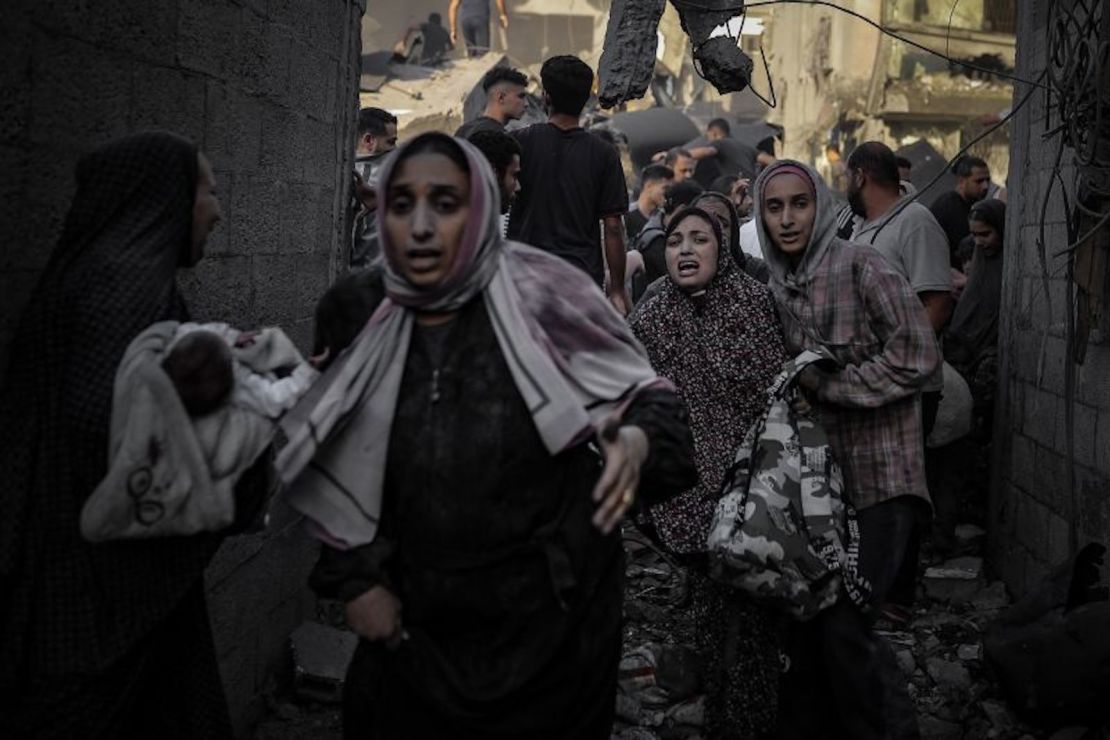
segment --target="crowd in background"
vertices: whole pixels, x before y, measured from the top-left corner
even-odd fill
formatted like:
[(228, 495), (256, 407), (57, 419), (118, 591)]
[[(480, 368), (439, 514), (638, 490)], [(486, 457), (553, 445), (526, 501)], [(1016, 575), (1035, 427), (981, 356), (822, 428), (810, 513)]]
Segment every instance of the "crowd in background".
[[(923, 542), (950, 547), (958, 493), (941, 474), (946, 457), (990, 440), (1006, 205), (988, 198), (990, 171), (974, 156), (955, 162), (956, 188), (926, 207), (906, 181), (908, 164), (881, 142), (862, 142), (837, 174), (842, 200), (809, 164), (775, 157), (773, 140), (753, 149), (731, 138), (727, 119), (711, 120), (703, 137), (662, 153), (628, 184), (614, 138), (581, 127), (595, 75), (579, 58), (547, 59), (540, 72), (547, 122), (507, 131), (523, 112), (528, 79), (502, 66), (485, 76), (486, 110), (460, 129), (398, 141), (396, 116), (375, 107), (360, 111), (349, 223), (351, 272), (320, 297), (311, 356), (266, 363), (260, 347), (281, 337), (190, 323), (174, 272), (197, 264), (220, 214), (212, 170), (194, 144), (166, 134), (142, 134), (112, 143), (80, 160), (75, 204), (20, 328), (1, 404), (5, 524), (0, 525), (0, 693), (5, 723), (32, 737), (225, 737), (230, 733), (204, 605), (203, 570), (222, 537), (248, 526), (262, 505), (271, 468), (322, 547), (310, 584), (321, 596), (339, 600), (360, 642), (345, 685), (344, 720), (348, 736), (609, 738), (621, 642), (623, 558), (618, 530), (627, 516), (687, 569), (703, 664), (709, 737), (916, 737), (912, 706), (891, 650), (873, 628), (879, 618), (901, 624), (910, 618)], [(864, 603), (844, 598), (802, 623), (713, 578), (705, 546), (725, 476), (745, 435), (765, 412), (768, 388), (787, 362), (808, 350), (821, 359), (799, 373), (799, 407), (823, 424), (858, 521), (859, 570), (871, 588)], [(235, 501), (233, 521), (144, 537), (112, 530), (96, 543), (78, 526), (91, 493), (119, 470), (119, 511), (177, 526), (148, 492), (219, 480)], [(280, 423), (287, 441), (275, 461), (227, 419), (209, 434), (206, 421), (233, 407)], [(128, 437), (163, 412), (193, 433)], [(720, 169), (706, 188), (692, 176), (705, 160)], [(146, 400), (120, 390), (120, 377), (152, 390)], [(227, 451), (249, 449), (247, 464), (226, 465)]]

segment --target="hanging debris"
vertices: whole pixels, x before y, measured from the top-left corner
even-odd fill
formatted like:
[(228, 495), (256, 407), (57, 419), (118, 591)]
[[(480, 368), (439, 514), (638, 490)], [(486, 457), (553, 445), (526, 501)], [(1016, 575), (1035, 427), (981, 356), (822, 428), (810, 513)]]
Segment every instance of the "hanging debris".
[(629, 100), (642, 97), (650, 84), (653, 76), (656, 58), (657, 38), (657, 29), (665, 8), (666, 0), (615, 0), (612, 4), (599, 69), (600, 88), (599, 101), (602, 106), (608, 108)]
[[(603, 107), (611, 107), (643, 96), (649, 87), (655, 69), (658, 25), (665, 9), (665, 0), (616, 0), (612, 4), (599, 71), (600, 83), (599, 101)], [(754, 62), (738, 47), (737, 39), (726, 34), (711, 38), (715, 30), (743, 13), (743, 6), (735, 0), (704, 0), (696, 6), (671, 0), (679, 14), (683, 30), (691, 40), (694, 63), (700, 74), (721, 93), (738, 92), (749, 85)]]

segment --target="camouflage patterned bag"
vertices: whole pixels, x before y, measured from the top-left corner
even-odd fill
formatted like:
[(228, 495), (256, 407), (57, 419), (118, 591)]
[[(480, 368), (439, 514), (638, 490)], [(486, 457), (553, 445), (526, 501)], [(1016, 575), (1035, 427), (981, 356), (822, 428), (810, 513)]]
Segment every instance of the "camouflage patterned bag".
[(854, 573), (856, 536), (849, 537), (846, 528), (854, 528), (854, 518), (843, 499), (843, 477), (830, 449), (825, 430), (810, 417), (795, 410), (793, 401), (796, 394), (795, 379), (808, 364), (828, 359), (808, 350), (790, 362), (768, 390), (770, 401), (766, 414), (750, 428), (724, 481), (707, 544), (711, 573), (717, 580), (735, 586), (761, 601), (804, 621), (836, 602), (843, 584), (851, 600), (861, 605), (867, 601), (866, 587)]

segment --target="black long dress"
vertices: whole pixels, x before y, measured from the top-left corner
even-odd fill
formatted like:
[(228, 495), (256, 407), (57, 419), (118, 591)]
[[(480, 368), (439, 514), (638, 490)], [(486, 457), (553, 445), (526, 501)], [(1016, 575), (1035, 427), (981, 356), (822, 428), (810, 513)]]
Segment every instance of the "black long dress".
[[(322, 596), (350, 599), (380, 582), (398, 594), (408, 638), (396, 652), (364, 641), (360, 644), (348, 673), (344, 726), (348, 737), (609, 738), (612, 723), (620, 645), (623, 559), (619, 535), (602, 536), (589, 522), (595, 508), (589, 496), (602, 468), (599, 456), (585, 443), (552, 457), (546, 450), (506, 365), (482, 300), (469, 303), (448, 327), (415, 329), (390, 438), (381, 531), (373, 544), (342, 553), (325, 547), (311, 582)], [(655, 499), (680, 491), (693, 481), (692, 442), (681, 402), (670, 392), (649, 392), (631, 405), (624, 419), (645, 429), (652, 444), (640, 495)]]
[[(0, 401), (0, 737), (69, 738), (159, 737), (218, 738), (230, 736), (231, 724), (216, 661), (203, 586), (203, 571), (222, 540), (216, 533), (92, 544), (81, 538), (78, 522), (82, 505), (107, 472), (113, 379), (128, 343), (144, 328), (159, 320), (187, 320), (188, 312), (176, 289), (175, 273), (190, 245), (198, 155), (194, 145), (168, 133), (145, 133), (117, 140), (83, 157), (77, 168), (77, 191), (62, 234), (22, 318)], [(264, 493), (264, 461), (241, 480), (238, 492)], [(239, 514), (247, 514), (256, 503), (240, 498)]]

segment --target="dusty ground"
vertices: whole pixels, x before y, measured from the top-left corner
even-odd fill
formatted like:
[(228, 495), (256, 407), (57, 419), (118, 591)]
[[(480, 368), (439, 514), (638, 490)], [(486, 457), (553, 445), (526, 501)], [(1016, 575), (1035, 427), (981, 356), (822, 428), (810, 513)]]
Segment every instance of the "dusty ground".
[[(969, 525), (962, 528), (964, 557), (935, 563), (939, 570), (925, 571), (916, 611), (908, 629), (885, 629), (884, 634), (894, 648), (917, 707), (920, 728), (924, 739), (1028, 740), (1047, 736), (1021, 724), (1011, 713), (991, 681), (982, 657), (981, 636), (985, 627), (1009, 601), (1001, 583), (984, 581), (979, 551), (983, 531)], [(691, 634), (685, 606), (685, 581), (681, 572), (631, 527), (624, 534), (628, 555), (624, 649), (614, 737), (623, 740), (690, 740), (700, 737), (704, 718), (702, 698), (698, 694), (696, 660), (681, 636)], [(258, 740), (339, 739), (342, 733), (338, 705), (307, 700), (291, 693), (270, 699), (271, 714), (257, 727)], [(1059, 737), (1083, 738), (1082, 733)]]

